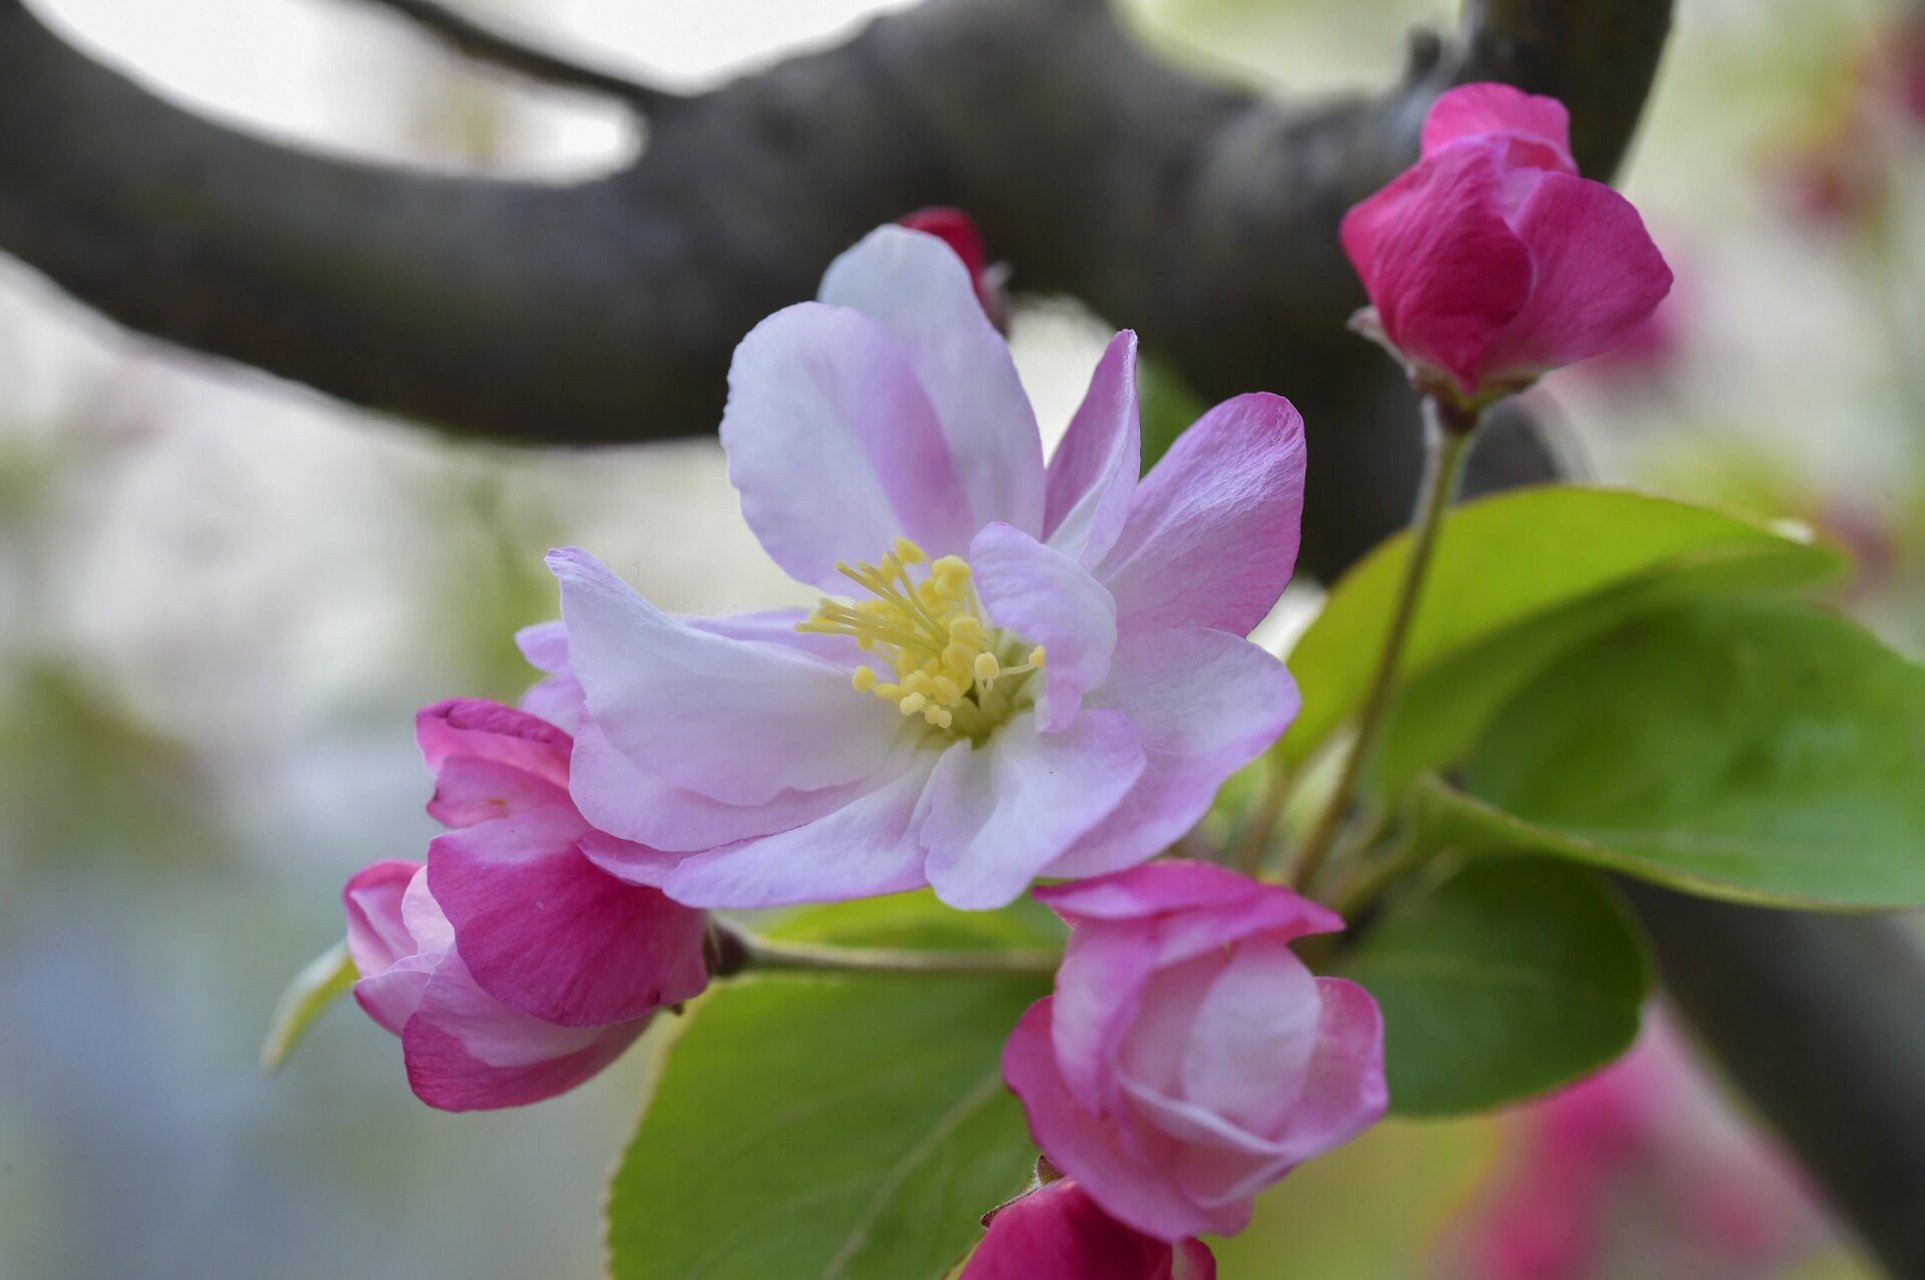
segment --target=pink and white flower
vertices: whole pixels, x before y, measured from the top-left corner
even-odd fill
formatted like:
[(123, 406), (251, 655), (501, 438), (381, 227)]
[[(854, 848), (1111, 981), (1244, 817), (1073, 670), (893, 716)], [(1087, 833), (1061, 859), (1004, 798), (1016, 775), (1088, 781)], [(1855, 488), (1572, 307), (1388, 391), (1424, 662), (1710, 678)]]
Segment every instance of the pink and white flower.
[(1348, 1141), (1376, 1122), (1387, 1108), (1381, 1014), (1368, 992), (1346, 980), (1314, 976), (1289, 947), (1299, 937), (1342, 928), (1336, 915), (1282, 887), (1266, 885), (1207, 863), (1162, 861), (1110, 876), (1035, 891), (1073, 927), (1053, 995), (1030, 1007), (1010, 1037), (1003, 1060), (1005, 1081), (1023, 1103), (1032, 1135), (1050, 1162), (1076, 1180), (1108, 1214), (1153, 1237), (1174, 1242), (1205, 1233), (1234, 1234), (1247, 1225), (1254, 1195), (1304, 1161)]
[(941, 240), (892, 225), (876, 231), (830, 267), (818, 301), (784, 309), (754, 329), (736, 351), (721, 434), (745, 516), (767, 552), (797, 580), (855, 600), (826, 599), (818, 610), (691, 620), (665, 615), (583, 550), (551, 552), (566, 628), (566, 669), (584, 691), (571, 788), (583, 816), (615, 840), (586, 839), (583, 852), (612, 874), (695, 906), (747, 908), (861, 897), (932, 885), (944, 902), (969, 909), (1014, 900), (1035, 876), (1082, 877), (1129, 867), (1159, 853), (1201, 817), (1222, 781), (1278, 737), (1299, 703), (1283, 665), (1244, 639), (1284, 589), (1297, 551), (1304, 457), (1301, 419), (1284, 399), (1259, 393), (1230, 400), (1207, 413), (1140, 484), (1133, 335), (1112, 340), (1062, 444), (1045, 468), (1035, 419), (1003, 340), (984, 315), (962, 263)]
[(1670, 288), (1671, 274), (1633, 206), (1607, 185), (1581, 177), (1570, 150), (1568, 113), (1562, 103), (1500, 84), (1482, 83), (1455, 87), (1436, 101), (1423, 127), (1420, 162), (1345, 215), (1340, 237), (1371, 301), (1352, 324), (1381, 341), (1405, 362), (1416, 386), (1470, 404), (1519, 390), (1546, 372), (1613, 349), (1656, 307)]
[(985, 1220), (989, 1231), (962, 1271), (959, 1280), (1183, 1280), (1216, 1280), (1216, 1263), (1208, 1248), (1194, 1238), (1173, 1244), (1146, 1235), (1108, 1216), (1075, 1181), (1060, 1179), (1037, 1188), (992, 1212)]
[(398, 860), (375, 863), (355, 875), (343, 890), (350, 953), (361, 975), (354, 995), (371, 1017), (401, 1038), (410, 1084), (424, 1102), (453, 1111), (530, 1103), (573, 1088), (611, 1062), (639, 1035), (656, 1008), (698, 995), (707, 984), (703, 914), (601, 872), (578, 847), (589, 829), (568, 798), (570, 736), (536, 717), (488, 702), (465, 700), (425, 707), (417, 716), (417, 736), (437, 784), (428, 812), (454, 830), (430, 843), (427, 865)]

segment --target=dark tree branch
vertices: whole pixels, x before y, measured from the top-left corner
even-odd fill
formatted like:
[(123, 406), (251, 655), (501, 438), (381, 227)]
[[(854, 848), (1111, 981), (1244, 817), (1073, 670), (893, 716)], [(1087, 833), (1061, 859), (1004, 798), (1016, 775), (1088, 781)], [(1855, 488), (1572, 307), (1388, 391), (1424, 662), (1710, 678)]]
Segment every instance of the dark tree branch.
[[(1607, 178), (1624, 154), (1664, 46), (1672, 0), (1470, 0), (1457, 38), (1418, 37), (1402, 80), (1376, 96), (1298, 110), (1180, 73), (1120, 31), (1103, 0), (939, 0), (876, 23), (850, 43), (653, 112), (647, 153), (621, 174), (568, 188), (429, 176), (305, 155), (222, 128), (168, 105), (56, 40), (15, 0), (0, 0), (0, 246), (84, 301), (141, 331), (471, 435), (565, 444), (654, 439), (714, 429), (732, 345), (762, 314), (810, 294), (825, 262), (869, 228), (924, 203), (969, 207), (1024, 289), (1070, 293), (1125, 324), (1209, 397), (1268, 386), (1291, 394), (1309, 420), (1316, 477), (1305, 519), (1304, 566), (1327, 578), (1403, 520), (1419, 469), (1413, 402), (1380, 354), (1342, 329), (1361, 295), (1334, 236), (1341, 212), (1408, 163), (1426, 106), (1448, 83), (1491, 77), (1562, 97), (1573, 110), (1575, 150), (1587, 173)], [(1925, 1275), (1918, 1228), (1925, 1191), (1925, 1039), (1913, 1033), (1925, 965), (1886, 921), (1751, 912), (1642, 889), (1633, 892), (1673, 990), (1733, 1071), (1897, 1275)], [(1553, 468), (1527, 429), (1493, 435), (1472, 489), (1545, 476)], [(393, 9), (443, 12), (418, 0), (376, 0)]]
[(534, 47), (528, 41), (472, 19), (435, 0), (359, 0), (364, 4), (390, 12), (410, 23), (464, 58), (510, 71), (533, 80), (620, 99), (642, 108), (666, 108), (685, 100), (683, 96)]
[[(1341, 328), (1362, 297), (1333, 237), (1338, 216), (1409, 160), (1426, 103), (1452, 79), (1507, 74), (1572, 100), (1584, 163), (1605, 173), (1622, 153), (1662, 42), (1669, 0), (1518, 0), (1472, 7), (1458, 42), (1430, 46), (1401, 82), (1376, 97), (1298, 111), (1180, 73), (1125, 35), (1101, 0), (940, 0), (876, 23), (845, 47), (788, 62), (652, 116), (647, 152), (629, 170), (572, 188), (441, 177), (342, 162), (265, 143), (168, 105), (56, 40), (15, 0), (0, 0), (0, 245), (94, 307), (154, 336), (266, 369), (354, 401), (481, 436), (561, 443), (648, 439), (713, 430), (731, 346), (762, 314), (810, 294), (823, 264), (866, 229), (923, 203), (967, 205), (1026, 289), (1072, 293), (1143, 337), (1208, 396), (1265, 386), (1287, 389), (1310, 419), (1324, 479), (1307, 515), (1310, 567), (1334, 568), (1400, 519), (1417, 474), (1394, 381), (1379, 354)], [(1608, 29), (1608, 65), (1590, 66), (1583, 42)]]
[(1626, 894), (1653, 938), (1667, 990), (1735, 1081), (1779, 1130), (1817, 1183), (1894, 1277), (1925, 1277), (1925, 1136), (1921, 1129), (1921, 1084), (1925, 1082), (1925, 1018), (1920, 1017), (1920, 992), (1925, 989), (1925, 955), (1909, 922), (1888, 917), (1844, 917), (1770, 911), (1685, 897), (1626, 881)]

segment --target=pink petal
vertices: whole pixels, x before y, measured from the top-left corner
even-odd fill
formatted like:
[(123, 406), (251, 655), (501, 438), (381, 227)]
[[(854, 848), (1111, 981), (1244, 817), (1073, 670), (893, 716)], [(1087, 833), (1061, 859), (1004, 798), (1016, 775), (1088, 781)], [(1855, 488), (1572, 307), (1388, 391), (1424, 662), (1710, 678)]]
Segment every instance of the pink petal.
[(1190, 1240), (1176, 1244), (1174, 1263), (1171, 1280), (1216, 1280), (1217, 1272), (1214, 1256), (1200, 1240)]
[(1193, 1011), (1193, 1023), (1182, 1053), (1181, 1095), (1240, 1128), (1253, 1133), (1276, 1133), (1302, 1096), (1309, 1065), (1319, 1046), (1321, 1005), (1315, 978), (1285, 942), (1272, 934), (1239, 943)]
[(1507, 221), (1502, 144), (1465, 141), (1445, 148), (1347, 212), (1339, 230), (1344, 248), (1362, 279), (1387, 342), (1411, 365), (1449, 375), (1466, 395), (1476, 391), (1489, 350), (1527, 302), (1533, 281), (1531, 254)]
[[(969, 270), (949, 245), (932, 235), (893, 225), (878, 228), (834, 262), (824, 277), (819, 295), (822, 303), (850, 309), (870, 318), (904, 347), (911, 367), (936, 415), (966, 501), (971, 529), (1002, 520), (1034, 535), (1042, 530), (1044, 474), (1039, 430), (1006, 342), (986, 315)], [(873, 560), (889, 547), (885, 541), (859, 558)], [(933, 544), (923, 543), (932, 555), (942, 553)]]
[(988, 1232), (962, 1272), (960, 1280), (1173, 1280), (1178, 1276), (1206, 1279), (1214, 1275), (1214, 1263), (1207, 1249), (1193, 1240), (1174, 1247), (1184, 1254), (1183, 1271), (1177, 1271), (1172, 1245), (1141, 1234), (1108, 1216), (1078, 1184), (1064, 1178), (1037, 1189), (996, 1210), (989, 1220)]
[(419, 1003), (422, 991), (438, 957), (438, 952), (419, 958), (419, 947), (404, 915), (403, 906), (408, 887), (423, 870), (422, 864), (397, 860), (373, 863), (350, 878), (343, 891), (349, 953), (360, 976), (353, 990), (358, 1004), (380, 1025), (397, 1036)]
[(1142, 779), (1108, 819), (1093, 829), (1047, 871), (1050, 875), (1068, 877), (1095, 875), (1131, 866), (1165, 849), (1204, 816), (1223, 782), (1273, 743), (1296, 715), (1300, 701), (1293, 681), (1281, 662), (1251, 643), (1221, 631), (1181, 630), (1122, 636), (1113, 655), (1108, 679), (1085, 699), (1085, 707), (1118, 710), (1127, 716), (1143, 743), (1147, 762)]
[(1094, 370), (1088, 390), (1049, 463), (1044, 537), (1050, 544), (1088, 567), (1099, 563), (1115, 541), (1129, 513), (1140, 469), (1140, 423), (1136, 373), (1137, 337), (1132, 331), (1115, 334)]
[(921, 838), (928, 851), (927, 878), (941, 901), (964, 910), (1002, 907), (1021, 895), (1032, 879), (1074, 841), (1112, 811), (1143, 771), (1144, 754), (1126, 718), (1113, 712), (1088, 712), (1058, 733), (1037, 733), (1036, 712), (1023, 712), (998, 729), (980, 749), (960, 741), (944, 752), (931, 780)]
[(624, 884), (589, 862), (575, 845), (585, 828), (570, 808), (498, 820), (435, 839), (429, 849), (429, 886), (455, 930), (461, 956), (479, 986), (500, 1002), (550, 1023), (580, 1027), (634, 1020), (659, 1006), (693, 998), (707, 985), (702, 913), (672, 903), (657, 890)]
[(1384, 1074), (1383, 1020), (1379, 1006), (1364, 988), (1343, 979), (1321, 977), (1316, 980), (1322, 1004), (1316, 1052), (1309, 1065), (1303, 1094), (1278, 1139), (1294, 1164), (1312, 1158), (1353, 1139), (1381, 1119), (1387, 1110), (1388, 1092)]
[(567, 632), (564, 622), (555, 620), (522, 628), (516, 635), (516, 643), (527, 661), (547, 676), (526, 690), (519, 702), (519, 709), (548, 721), (571, 735), (575, 732), (584, 695), (567, 662)]
[(936, 757), (933, 752), (919, 752), (905, 770), (876, 789), (811, 822), (781, 832), (692, 856), (678, 865), (665, 881), (665, 890), (678, 901), (694, 906), (745, 909), (842, 900), (907, 891), (924, 885), (923, 852), (916, 835), (914, 818)]
[(770, 644), (794, 649), (831, 661), (848, 671), (868, 660), (850, 637), (798, 631), (796, 627), (808, 616), (809, 611), (801, 609), (784, 609), (743, 614), (684, 618), (685, 622), (695, 629), (737, 640)]
[[(831, 592), (846, 587), (836, 563), (875, 561), (904, 534), (935, 555), (962, 552), (977, 524), (936, 408), (916, 375), (911, 351), (873, 319), (843, 308), (805, 302), (763, 320), (737, 347), (729, 377), (730, 392), (720, 431), (745, 518), (769, 555), (794, 578)], [(932, 241), (957, 272), (953, 255)], [(973, 298), (968, 305), (985, 326)]]
[[(586, 552), (553, 551), (547, 561), (562, 585), (563, 612), (570, 629), (570, 660), (587, 694), (587, 711), (611, 745), (644, 772), (729, 805), (765, 805), (787, 791), (811, 791), (871, 776), (884, 764), (903, 729), (903, 718), (879, 700), (854, 693), (845, 672), (827, 661), (781, 646), (730, 639), (681, 623), (660, 612)], [(598, 804), (593, 783), (577, 775), (572, 789), (585, 815), (621, 803)]]
[(444, 761), (438, 773), (435, 792), (427, 807), (428, 814), (447, 827), (458, 828), (554, 806), (569, 807), (567, 784), (532, 773), (519, 766), (501, 761), (455, 754)]
[(1528, 377), (1611, 350), (1643, 323), (1668, 293), (1673, 277), (1633, 205), (1606, 185), (1571, 175), (1546, 174), (1522, 205), (1515, 220), (1516, 233), (1528, 247), (1536, 266), (1536, 283), (1528, 301), (1486, 357), (1489, 377), (1505, 380)]
[(443, 1110), (460, 1111), (518, 1106), (542, 1100), (578, 1086), (617, 1058), (643, 1030), (646, 1019), (597, 1028), (556, 1027), (503, 1005), (477, 986), (457, 955), (449, 953), (428, 983), (419, 1007), (402, 1032), (403, 1049), (410, 1085), (424, 1102)]
[[(1143, 997), (1159, 958), (1154, 929), (1093, 929), (1073, 934), (1074, 945), (1067, 948), (1057, 973), (1051, 1023), (1055, 1062), (1068, 1092), (1082, 1109), (1097, 1114), (1111, 1112), (1122, 1104), (1122, 1086), (1115, 1066), (1125, 1038), (1141, 1010)], [(1038, 888), (1032, 892), (1040, 899), (1049, 890)]]
[(1042, 685), (1036, 704), (1043, 731), (1054, 732), (1067, 728), (1081, 707), (1084, 694), (1107, 678), (1117, 638), (1116, 605), (1109, 591), (1066, 553), (1045, 545), (1010, 525), (998, 523), (985, 527), (973, 540), (969, 555), (978, 591), (993, 623), (1047, 649), (1043, 673), (1028, 677)]
[(1136, 490), (1129, 518), (1095, 574), (1114, 594), (1122, 633), (1177, 628), (1213, 628), (1244, 636), (1267, 615), (1289, 581), (1297, 553), (1304, 484), (1305, 451), (1302, 420), (1288, 400), (1262, 393), (1236, 397), (1213, 408), (1186, 431)]
[(660, 885), (668, 871), (686, 855), (810, 823), (873, 791), (897, 775), (911, 750), (900, 750), (876, 772), (845, 785), (809, 791), (784, 791), (762, 805), (731, 805), (671, 783), (640, 768), (635, 761), (609, 743), (592, 717), (583, 717), (573, 759), (572, 796), (584, 817), (612, 840), (585, 837), (585, 852), (611, 873), (635, 883)]
[[(566, 733), (539, 717), (489, 701), (477, 699), (453, 699), (422, 708), (416, 715), (416, 735), (428, 769), (439, 777), (452, 759), (493, 762), (562, 788), (567, 786), (571, 740)], [(451, 812), (458, 813), (469, 798), (456, 794), (445, 801)]]
[(1053, 1163), (1080, 1184), (1108, 1214), (1157, 1239), (1174, 1242), (1212, 1231), (1235, 1230), (1243, 1224), (1235, 1213), (1212, 1213), (1193, 1203), (1177, 1182), (1173, 1165), (1174, 1145), (1166, 1142), (1137, 1154), (1124, 1148), (1119, 1127), (1082, 1110), (1068, 1092), (1055, 1064), (1050, 1035), (1051, 1000), (1046, 998), (1031, 1006), (1018, 1022), (1005, 1047), (1003, 1069), (1005, 1082), (1022, 1102), (1032, 1137)]
[(356, 872), (347, 882), (342, 891), (349, 953), (359, 973), (365, 977), (384, 971), (401, 958), (417, 949), (401, 913), (403, 894), (422, 864), (403, 860), (386, 860), (373, 863)]
[(1157, 963), (1166, 965), (1264, 933), (1290, 940), (1306, 935), (1341, 930), (1344, 922), (1333, 911), (1282, 886), (1266, 884), (1221, 866), (1181, 859), (1166, 859), (1099, 877), (1036, 888), (1033, 895), (1071, 923), (1078, 939), (1103, 931), (1124, 928), (1150, 929)]
[(1431, 107), (1422, 131), (1422, 155), (1428, 158), (1460, 138), (1486, 134), (1503, 134), (1511, 145), (1510, 161), (1576, 174), (1578, 170), (1569, 148), (1569, 114), (1563, 103), (1555, 98), (1529, 94), (1505, 83), (1483, 82), (1458, 86), (1443, 93)]

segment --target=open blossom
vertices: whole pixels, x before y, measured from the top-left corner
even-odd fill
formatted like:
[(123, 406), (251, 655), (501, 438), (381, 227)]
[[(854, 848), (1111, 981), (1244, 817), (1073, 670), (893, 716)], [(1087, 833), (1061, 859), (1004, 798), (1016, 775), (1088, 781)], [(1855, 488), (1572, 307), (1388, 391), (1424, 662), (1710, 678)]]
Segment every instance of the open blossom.
[(410, 1085), (425, 1102), (451, 1111), (521, 1105), (573, 1088), (612, 1061), (637, 1037), (656, 1008), (698, 995), (707, 984), (703, 914), (605, 874), (583, 856), (578, 845), (588, 829), (567, 796), (570, 736), (533, 715), (470, 699), (428, 706), (417, 716), (417, 736), (437, 784), (428, 812), (454, 831), (431, 841), (427, 864), (384, 860), (357, 872), (344, 889), (350, 952), (360, 974), (355, 998), (378, 1023), (401, 1038)]
[(1386, 1107), (1381, 1012), (1365, 990), (1345, 980), (1314, 976), (1289, 948), (1296, 938), (1343, 927), (1334, 913), (1293, 893), (1208, 864), (1163, 860), (1119, 874), (1035, 891), (1073, 928), (1053, 993), (1026, 1011), (1005, 1046), (1004, 1079), (1024, 1105), (1032, 1135), (1050, 1161), (1079, 1183), (1110, 1215), (1156, 1238), (1172, 1242), (1208, 1232), (1231, 1235), (1247, 1225), (1254, 1195), (1304, 1161), (1349, 1140), (1380, 1119)]
[(986, 1219), (988, 1232), (962, 1271), (961, 1280), (1215, 1280), (1216, 1264), (1208, 1248), (1194, 1238), (1173, 1244), (1150, 1237), (1108, 1216), (1074, 1181), (1059, 1178), (997, 1209)]
[(1133, 335), (1112, 340), (1062, 444), (1045, 468), (1036, 422), (1003, 340), (986, 319), (958, 257), (936, 238), (893, 226), (876, 231), (830, 267), (819, 300), (768, 318), (736, 350), (722, 435), (745, 517), (769, 554), (796, 579), (831, 593), (816, 610), (688, 620), (667, 616), (583, 550), (552, 552), (566, 629), (566, 672), (584, 691), (571, 788), (584, 817), (616, 839), (587, 838), (583, 851), (611, 873), (697, 906), (746, 908), (877, 895), (930, 885), (950, 905), (981, 909), (1011, 902), (1035, 876), (1081, 877), (1129, 867), (1158, 853), (1202, 817), (1220, 783), (1279, 736), (1299, 703), (1284, 666), (1243, 638), (1282, 593), (1297, 551), (1304, 459), (1301, 420), (1285, 400), (1261, 393), (1232, 399), (1207, 413), (1140, 484)]
[(1473, 404), (1518, 390), (1548, 371), (1611, 350), (1649, 314), (1671, 287), (1671, 274), (1633, 206), (1605, 184), (1580, 177), (1570, 150), (1568, 114), (1561, 102), (1486, 82), (1454, 88), (1437, 99), (1424, 125), (1420, 161), (1381, 191), (1348, 211), (1340, 237), (1372, 303), (1352, 322), (1397, 353), (1423, 390)]

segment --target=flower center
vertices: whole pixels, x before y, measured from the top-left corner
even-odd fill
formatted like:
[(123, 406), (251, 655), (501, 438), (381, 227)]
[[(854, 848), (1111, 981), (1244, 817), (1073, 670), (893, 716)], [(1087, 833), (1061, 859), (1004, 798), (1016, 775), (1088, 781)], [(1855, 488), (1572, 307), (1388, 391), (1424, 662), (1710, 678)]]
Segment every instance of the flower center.
[[(851, 636), (863, 651), (875, 654), (894, 679), (886, 679), (871, 665), (858, 666), (851, 679), (855, 689), (895, 703), (904, 716), (920, 715), (929, 726), (978, 741), (1013, 712), (1027, 674), (1044, 666), (1045, 652), (988, 623), (972, 582), (972, 572), (966, 560), (950, 554), (927, 564), (927, 554), (911, 540), (898, 538), (892, 551), (875, 564), (838, 564), (836, 568), (870, 596), (848, 605), (825, 597), (797, 631)], [(919, 578), (910, 570), (928, 564)]]

